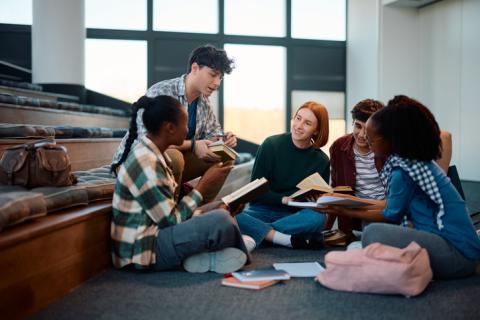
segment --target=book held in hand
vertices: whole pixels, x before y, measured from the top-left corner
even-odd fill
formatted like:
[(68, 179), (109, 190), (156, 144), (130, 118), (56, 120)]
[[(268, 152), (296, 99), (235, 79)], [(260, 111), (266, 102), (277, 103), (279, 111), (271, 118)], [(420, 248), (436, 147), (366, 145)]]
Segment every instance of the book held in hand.
[(262, 177), (263, 178), (256, 179), (244, 186), (228, 195), (221, 198), (223, 202), (231, 207), (236, 207), (237, 205), (247, 203), (253, 200), (259, 196), (264, 194), (268, 192), (269, 190), (268, 184), (268, 180)]
[(354, 208), (369, 206), (379, 204), (376, 201), (357, 197), (348, 195), (340, 194), (334, 193), (336, 194), (325, 194), (320, 196), (317, 200), (313, 202), (309, 201), (296, 201), (290, 200), (287, 204), (290, 206), (302, 208), (323, 208), (329, 205), (336, 205)]
[(268, 269), (258, 269), (256, 270), (243, 271), (237, 272), (233, 272), (232, 275), (238, 280), (244, 282), (255, 281), (278, 280), (286, 280), (290, 279), (290, 275), (286, 271), (282, 270)]
[(224, 144), (223, 140), (219, 140), (209, 145), (208, 146), (209, 150), (221, 157), (221, 161), (224, 162), (232, 160), (234, 160), (238, 157), (238, 153), (232, 148)]
[(340, 193), (350, 193), (354, 191), (348, 186), (338, 186), (334, 188), (327, 184), (320, 174), (317, 172), (309, 176), (304, 179), (296, 186), (299, 190), (289, 196), (291, 198), (295, 200), (299, 200), (303, 199), (307, 196), (312, 195), (317, 195), (323, 193), (334, 193), (332, 192)]
[(279, 280), (273, 280), (253, 281), (243, 282), (233, 277), (230, 277), (222, 279), (222, 285), (227, 286), (241, 288), (248, 289), (257, 290), (271, 286), (279, 282)]

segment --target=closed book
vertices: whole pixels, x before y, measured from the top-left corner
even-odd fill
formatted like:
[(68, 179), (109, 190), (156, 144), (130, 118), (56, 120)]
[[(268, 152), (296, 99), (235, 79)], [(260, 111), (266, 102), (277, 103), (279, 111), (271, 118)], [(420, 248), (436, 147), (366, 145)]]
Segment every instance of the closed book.
[(224, 162), (234, 160), (238, 157), (238, 153), (232, 148), (224, 144), (223, 141), (219, 140), (219, 141), (213, 143), (208, 146), (209, 150), (218, 155), (221, 157), (221, 161)]
[(247, 203), (268, 192), (269, 190), (268, 184), (268, 180), (262, 177), (263, 178), (256, 179), (228, 195), (225, 196), (221, 199), (223, 202), (231, 207), (236, 207), (237, 205)]
[(237, 272), (233, 272), (232, 275), (238, 280), (244, 282), (255, 281), (278, 280), (286, 280), (290, 279), (290, 275), (286, 271), (282, 270), (268, 269), (258, 269), (256, 270), (243, 271)]
[(233, 277), (230, 277), (222, 279), (222, 285), (227, 286), (240, 288), (247, 289), (257, 290), (271, 286), (279, 282), (279, 280), (271, 280), (257, 281), (253, 281), (243, 282)]

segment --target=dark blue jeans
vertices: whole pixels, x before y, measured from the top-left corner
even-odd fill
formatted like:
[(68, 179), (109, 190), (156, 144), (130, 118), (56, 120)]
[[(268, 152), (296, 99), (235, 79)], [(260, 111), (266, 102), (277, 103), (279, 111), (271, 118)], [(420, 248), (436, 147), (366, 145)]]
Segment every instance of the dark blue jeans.
[(257, 244), (261, 243), (269, 231), (273, 229), (282, 233), (291, 235), (298, 234), (310, 235), (322, 232), (325, 224), (325, 215), (310, 209), (303, 209), (293, 213), (286, 208), (279, 206), (253, 205), (246, 209), (236, 217), (241, 233), (251, 236)]

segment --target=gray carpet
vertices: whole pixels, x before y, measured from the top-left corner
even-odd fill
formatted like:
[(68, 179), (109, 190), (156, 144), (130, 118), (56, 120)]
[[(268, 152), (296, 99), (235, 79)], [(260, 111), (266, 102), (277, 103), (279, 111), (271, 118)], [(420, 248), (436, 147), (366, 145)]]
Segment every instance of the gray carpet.
[[(140, 274), (111, 269), (84, 284), (57, 302), (35, 315), (34, 319), (235, 319), (243, 320), (258, 319), (393, 319), (480, 319), (480, 275), (455, 281), (433, 281), (423, 294), (414, 298), (340, 292), (329, 290), (309, 279), (294, 278), (284, 283), (257, 291), (220, 286), (222, 276), (214, 273), (192, 274), (180, 271)], [(270, 267), (274, 262), (323, 261), (324, 252), (293, 250), (275, 247), (264, 247), (255, 251), (253, 257), (254, 262), (248, 268)]]

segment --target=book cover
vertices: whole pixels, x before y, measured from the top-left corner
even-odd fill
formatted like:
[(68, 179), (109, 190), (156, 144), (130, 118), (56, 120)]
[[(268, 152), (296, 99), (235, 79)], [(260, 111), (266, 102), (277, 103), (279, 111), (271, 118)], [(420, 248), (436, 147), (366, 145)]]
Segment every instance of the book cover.
[(222, 162), (231, 161), (229, 160), (234, 160), (238, 157), (238, 153), (232, 148), (226, 145), (225, 145), (223, 141), (220, 140), (208, 145), (209, 150), (220, 156)]
[(258, 269), (256, 270), (233, 272), (232, 274), (236, 279), (243, 282), (254, 281), (277, 280), (286, 280), (290, 279), (290, 275), (285, 271), (281, 270), (269, 269)]
[(337, 205), (355, 208), (369, 206), (377, 204), (374, 200), (370, 200), (352, 196), (339, 194), (329, 195), (326, 194), (319, 197), (315, 202), (303, 201), (296, 201), (290, 200), (288, 203), (289, 206), (304, 208), (321, 208), (325, 207), (329, 205)]
[(338, 186), (334, 188), (327, 184), (318, 172), (308, 176), (295, 186), (300, 189), (288, 197), (297, 200), (303, 199), (308, 196), (313, 195), (318, 195), (324, 193), (334, 193), (332, 192), (350, 193), (354, 191), (348, 186)]
[(317, 275), (325, 270), (318, 262), (299, 262), (297, 263), (274, 263), (273, 265), (276, 270), (283, 270), (287, 272), (291, 277), (316, 277)]
[(244, 186), (228, 195), (224, 196), (221, 200), (226, 204), (232, 207), (236, 206), (243, 203), (247, 203), (253, 200), (259, 196), (264, 194), (268, 192), (269, 190), (268, 184), (268, 180), (263, 177), (262, 178), (256, 179)]
[(230, 277), (222, 279), (222, 285), (227, 286), (239, 288), (257, 290), (265, 288), (273, 285), (279, 282), (279, 280), (271, 280), (257, 281), (253, 281), (243, 282), (233, 277)]

